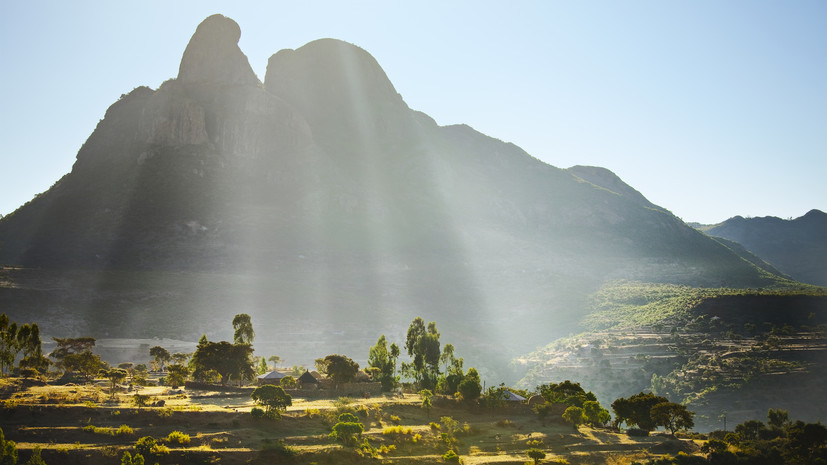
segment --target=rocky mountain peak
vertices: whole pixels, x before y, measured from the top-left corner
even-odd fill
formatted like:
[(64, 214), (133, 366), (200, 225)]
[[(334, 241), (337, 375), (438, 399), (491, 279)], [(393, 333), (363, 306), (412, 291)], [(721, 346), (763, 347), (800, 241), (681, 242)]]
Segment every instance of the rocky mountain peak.
[(319, 39), (294, 50), (290, 49), (281, 50), (269, 58), (265, 81), (265, 89), (299, 109), (315, 127), (336, 128), (343, 132), (372, 133), (379, 135), (394, 135), (409, 115), (408, 108), (374, 57), (358, 46), (337, 39)]
[(246, 84), (255, 85), (261, 83), (258, 79), (250, 66), (247, 58), (237, 45), (241, 34), (240, 27), (235, 21), (220, 14), (216, 14), (209, 17), (200, 23), (188, 44), (182, 58), (179, 69), (178, 79), (183, 82), (203, 82), (221, 84)]

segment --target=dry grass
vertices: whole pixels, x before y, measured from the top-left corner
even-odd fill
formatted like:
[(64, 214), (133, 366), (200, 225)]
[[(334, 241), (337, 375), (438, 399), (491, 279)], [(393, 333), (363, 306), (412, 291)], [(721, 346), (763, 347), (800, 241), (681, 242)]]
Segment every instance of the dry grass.
[[(552, 423), (544, 426), (527, 410), (502, 410), (497, 412), (451, 403), (425, 411), (419, 407), (419, 396), (409, 395), (399, 398), (374, 397), (345, 404), (334, 399), (297, 399), (279, 421), (252, 418), (248, 413), (253, 403), (241, 397), (221, 397), (219, 393), (174, 390), (164, 387), (143, 388), (140, 392), (151, 397), (152, 402), (164, 400), (164, 407), (135, 408), (130, 401), (132, 393), (122, 392), (111, 398), (96, 385), (83, 386), (33, 386), (12, 392), (7, 396), (15, 405), (3, 411), (3, 428), (8, 438), (18, 442), (24, 462), (33, 447), (42, 447), (46, 463), (111, 463), (143, 436), (153, 436), (170, 449), (169, 456), (154, 458), (150, 463), (185, 463), (193, 461), (208, 462), (218, 460), (223, 464), (273, 463), (273, 455), (285, 452), (273, 449), (273, 441), (281, 440), (296, 457), (297, 463), (366, 463), (373, 459), (362, 458), (358, 452), (334, 443), (327, 435), (340, 411), (351, 411), (365, 426), (364, 436), (382, 462), (402, 465), (438, 463), (449, 447), (442, 435), (446, 428), (431, 428), (430, 422), (438, 423), (441, 417), (451, 416), (459, 423), (453, 445), (467, 465), (487, 463), (522, 464), (529, 460), (524, 451), (532, 447), (543, 449), (547, 454), (546, 462), (562, 457), (574, 463), (623, 465), (648, 456), (644, 450), (664, 440), (656, 437), (635, 439), (608, 431), (583, 428), (576, 432), (570, 426)], [(167, 439), (174, 430), (190, 437), (188, 445)], [(117, 429), (123, 425), (133, 428), (133, 435), (102, 434)], [(0, 386), (18, 386), (11, 380), (0, 380)]]

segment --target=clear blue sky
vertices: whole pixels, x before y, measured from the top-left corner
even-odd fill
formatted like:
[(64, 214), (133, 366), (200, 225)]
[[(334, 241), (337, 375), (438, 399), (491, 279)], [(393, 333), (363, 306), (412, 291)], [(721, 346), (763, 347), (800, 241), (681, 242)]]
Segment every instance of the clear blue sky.
[(268, 57), (282, 48), (296, 48), (316, 38), (333, 37), (357, 44), (375, 56), (409, 106), (433, 116), (439, 124), (465, 123), (484, 133), (517, 144), (536, 157), (562, 169), (576, 164), (605, 166), (653, 201), (687, 221), (715, 223), (735, 215), (797, 217), (814, 208), (827, 209), (827, 1), (650, 1), (604, 2), (580, 1), (443, 2), (359, 1), (252, 2), (172, 1), (117, 2), (4, 0), (0, 5), (0, 103), (0, 215), (9, 213), (70, 171), (77, 151), (113, 101), (141, 84), (154, 88), (177, 74), (180, 57), (198, 22), (216, 12), (236, 19), (242, 30), (240, 46), (262, 80)]

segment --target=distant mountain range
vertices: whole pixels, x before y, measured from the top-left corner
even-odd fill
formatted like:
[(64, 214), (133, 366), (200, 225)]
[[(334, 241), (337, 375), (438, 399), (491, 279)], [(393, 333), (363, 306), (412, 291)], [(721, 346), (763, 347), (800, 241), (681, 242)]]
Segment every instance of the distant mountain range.
[(803, 282), (827, 287), (827, 213), (813, 209), (803, 216), (795, 219), (785, 220), (775, 217), (745, 218), (737, 216), (715, 225), (692, 225), (712, 236), (736, 242), (793, 279)]
[[(365, 352), (382, 332), (399, 341), (412, 318), (418, 315), (441, 324), (443, 336), (477, 360), (514, 356), (577, 329), (586, 297), (608, 281), (621, 279), (700, 286), (762, 287), (785, 281), (770, 268), (758, 266), (654, 204), (606, 169), (591, 167), (555, 168), (532, 157), (517, 146), (486, 136), (465, 125), (439, 126), (426, 114), (409, 109), (372, 55), (351, 44), (327, 38), (272, 55), (262, 84), (237, 45), (241, 30), (233, 20), (216, 14), (199, 25), (182, 57), (178, 75), (156, 89), (138, 87), (114, 103), (78, 153), (73, 169), (46, 192), (0, 220), (0, 262), (9, 265), (0, 277), (0, 303), (21, 321), (41, 320), (44, 332), (138, 337), (227, 337), (233, 313), (251, 313), (260, 340), (288, 359), (308, 363), (328, 350)], [(782, 263), (767, 260), (792, 277)]]

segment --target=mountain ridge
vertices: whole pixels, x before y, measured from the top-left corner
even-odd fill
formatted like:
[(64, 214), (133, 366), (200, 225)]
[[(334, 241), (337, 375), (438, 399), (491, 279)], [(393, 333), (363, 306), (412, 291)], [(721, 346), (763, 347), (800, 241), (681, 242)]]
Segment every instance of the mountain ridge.
[(772, 216), (749, 218), (736, 216), (716, 225), (696, 225), (697, 228), (712, 236), (719, 237), (736, 242), (789, 276), (800, 281), (823, 286), (827, 285), (827, 220), (827, 214), (817, 209), (812, 209), (801, 217), (787, 220)]
[[(49, 270), (62, 285), (51, 291), (15, 284), (19, 271), (9, 270), (8, 286), (0, 288), (0, 301), (14, 312), (56, 318), (41, 328), (56, 330), (59, 316), (76, 318), (78, 331), (132, 334), (154, 318), (151, 331), (210, 331), (223, 324), (222, 315), (244, 310), (260, 321), (265, 335), (287, 320), (301, 321), (324, 347), (342, 348), (323, 335), (350, 320), (372, 322), (371, 331), (349, 328), (350, 344), (372, 342), (382, 331), (404, 331), (387, 325), (419, 315), (452, 327), (444, 332), (462, 339), (481, 360), (489, 356), (492, 337), (511, 341), (506, 357), (569, 332), (579, 324), (584, 298), (608, 280), (627, 279), (706, 286), (763, 287), (786, 281), (754, 265), (646, 199), (606, 169), (561, 169), (541, 162), (518, 147), (478, 132), (465, 125), (439, 126), (424, 113), (410, 110), (371, 55), (351, 44), (329, 38), (271, 56), (264, 82), (250, 79), (248, 60), (237, 46), (236, 22), (214, 15), (199, 26), (185, 50), (177, 78), (166, 81), (156, 90), (140, 86), (113, 104), (79, 152), (74, 167), (55, 186), (0, 221), (0, 263)], [(179, 315), (190, 315), (207, 327), (193, 330)], [(283, 350), (306, 354), (298, 345)], [(156, 282), (162, 276), (179, 287)], [(86, 271), (73, 281), (71, 270)]]

